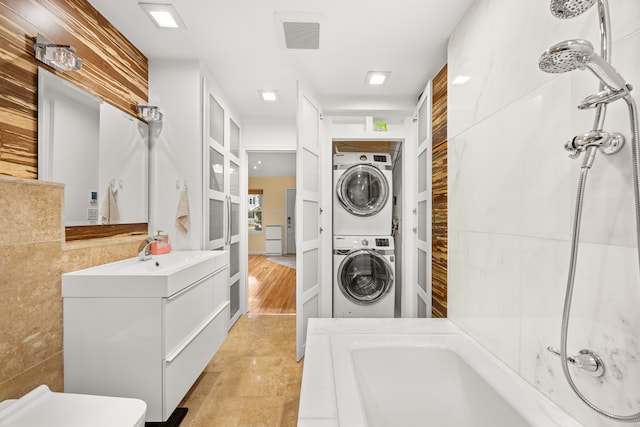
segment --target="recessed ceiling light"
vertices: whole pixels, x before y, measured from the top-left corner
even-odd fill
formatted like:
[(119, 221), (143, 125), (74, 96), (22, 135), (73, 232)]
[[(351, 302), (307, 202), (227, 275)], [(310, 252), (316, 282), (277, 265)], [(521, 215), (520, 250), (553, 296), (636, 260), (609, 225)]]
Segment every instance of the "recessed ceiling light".
[(139, 3), (139, 6), (146, 12), (157, 27), (163, 29), (185, 29), (186, 27), (174, 7), (170, 4)]
[(470, 76), (458, 75), (460, 76), (455, 77), (453, 81), (452, 80), (452, 84), (457, 85), (461, 85), (467, 82), (470, 78)]
[(383, 85), (386, 81), (391, 72), (387, 71), (368, 71), (366, 79), (366, 83), (370, 85)]
[(276, 101), (279, 99), (279, 95), (277, 90), (259, 90), (258, 92), (263, 100), (271, 102)]

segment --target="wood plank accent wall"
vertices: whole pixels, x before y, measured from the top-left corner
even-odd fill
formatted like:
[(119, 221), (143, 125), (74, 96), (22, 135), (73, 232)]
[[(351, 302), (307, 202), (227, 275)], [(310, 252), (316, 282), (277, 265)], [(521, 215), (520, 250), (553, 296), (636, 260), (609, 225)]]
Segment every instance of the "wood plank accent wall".
[(432, 192), (433, 196), (432, 211), (432, 317), (447, 317), (447, 214), (448, 206), (447, 151), (448, 142), (447, 137), (447, 66), (446, 64), (433, 80), (432, 131)]
[[(137, 102), (147, 103), (148, 97), (148, 62), (146, 57), (132, 44), (86, 0), (0, 0), (0, 174), (23, 178), (37, 179), (37, 69), (41, 66), (112, 104), (123, 111), (135, 115)], [(33, 50), (34, 37), (39, 33), (53, 43), (72, 45), (77, 49), (77, 53), (83, 61), (82, 71), (61, 73), (35, 60)]]
[(379, 153), (393, 154), (395, 149), (398, 144), (397, 142), (387, 141), (333, 141), (333, 152), (356, 152)]

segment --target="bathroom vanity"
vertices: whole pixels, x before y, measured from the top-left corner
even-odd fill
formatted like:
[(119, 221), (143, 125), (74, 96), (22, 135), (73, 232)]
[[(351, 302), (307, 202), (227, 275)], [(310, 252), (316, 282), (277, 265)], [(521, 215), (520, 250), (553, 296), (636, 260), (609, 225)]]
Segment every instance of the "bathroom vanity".
[(135, 258), (66, 274), (62, 276), (62, 289), (64, 316), (64, 392), (138, 398), (147, 402), (147, 422), (161, 422), (167, 420), (226, 338), (229, 321), (229, 256), (227, 251), (175, 251), (169, 254), (154, 256), (151, 260), (141, 261)]

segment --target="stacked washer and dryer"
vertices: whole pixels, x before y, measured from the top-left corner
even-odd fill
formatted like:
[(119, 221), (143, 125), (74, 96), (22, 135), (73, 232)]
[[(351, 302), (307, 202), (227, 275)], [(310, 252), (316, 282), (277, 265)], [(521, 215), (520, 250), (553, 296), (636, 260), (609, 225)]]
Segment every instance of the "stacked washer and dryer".
[(334, 272), (333, 295), (333, 317), (394, 317), (395, 303), (395, 259), (394, 240), (391, 235), (392, 223), (392, 160), (390, 154), (345, 152), (333, 154), (333, 268)]

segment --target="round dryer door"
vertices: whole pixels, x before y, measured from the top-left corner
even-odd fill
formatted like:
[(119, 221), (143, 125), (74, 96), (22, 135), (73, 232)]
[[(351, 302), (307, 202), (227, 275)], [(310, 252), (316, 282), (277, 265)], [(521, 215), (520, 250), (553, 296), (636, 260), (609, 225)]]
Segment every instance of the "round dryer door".
[(380, 212), (387, 202), (389, 195), (388, 183), (383, 173), (376, 167), (365, 164), (352, 166), (341, 175), (336, 187), (338, 199), (343, 207), (349, 212), (358, 216), (371, 216)]
[(347, 299), (357, 304), (364, 305), (374, 304), (389, 292), (393, 284), (394, 279), (392, 270), (390, 265), (384, 257), (373, 251), (369, 250), (357, 250), (347, 255), (340, 265), (337, 276), (339, 283), (339, 288)]

